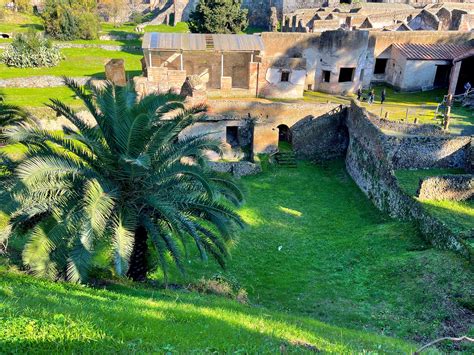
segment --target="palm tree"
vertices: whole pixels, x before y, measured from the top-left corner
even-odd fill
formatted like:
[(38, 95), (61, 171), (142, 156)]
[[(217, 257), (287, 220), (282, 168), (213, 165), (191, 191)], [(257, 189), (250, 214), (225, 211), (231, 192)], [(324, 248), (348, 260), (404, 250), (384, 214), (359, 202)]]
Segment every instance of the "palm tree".
[(25, 121), (27, 119), (27, 115), (25, 111), (24, 111), (19, 107), (14, 105), (8, 104), (5, 101), (4, 95), (0, 94), (0, 129), (5, 127)]
[[(233, 181), (208, 169), (206, 154), (209, 150), (220, 153), (220, 143), (202, 135), (177, 139), (179, 134), (201, 117), (206, 107), (185, 108), (181, 96), (170, 93), (149, 95), (137, 102), (135, 94), (130, 88), (117, 87), (110, 83), (101, 88), (90, 86), (88, 90), (65, 78), (65, 83), (82, 101), (95, 122), (90, 124), (69, 107), (57, 100), (51, 100), (49, 107), (68, 120), (72, 128), (63, 127), (62, 132), (48, 132), (32, 124), (9, 128), (6, 133), (10, 142), (22, 145), (27, 151), (14, 167), (15, 183), (8, 188), (10, 222), (6, 236), (11, 237), (26, 232), (27, 240), (22, 254), (24, 263), (34, 274), (78, 282), (85, 281), (98, 248), (105, 245), (110, 249), (115, 272), (137, 281), (144, 280), (153, 261), (161, 267), (166, 279), (170, 260), (180, 269), (184, 272), (183, 259), (189, 242), (195, 245), (202, 259), (210, 255), (223, 267), (228, 254), (227, 245), (234, 234), (235, 226), (243, 226), (242, 222), (231, 206), (242, 202), (242, 193)], [(157, 260), (149, 260), (149, 254), (154, 254)], [(157, 251), (149, 250), (150, 245)]]

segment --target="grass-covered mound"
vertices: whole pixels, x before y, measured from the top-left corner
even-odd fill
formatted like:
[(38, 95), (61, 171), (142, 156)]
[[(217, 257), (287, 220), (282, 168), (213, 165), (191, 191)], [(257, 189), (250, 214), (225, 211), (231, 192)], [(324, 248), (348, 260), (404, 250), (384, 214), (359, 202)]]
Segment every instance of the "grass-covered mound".
[(321, 350), (329, 352), (360, 352), (364, 350), (405, 353), (414, 350), (414, 346), (406, 342), (361, 331), (356, 331), (328, 325), (306, 317), (291, 316), (241, 304), (215, 296), (206, 296), (190, 292), (160, 291), (138, 287), (111, 286), (109, 290), (100, 290), (68, 284), (47, 282), (18, 274), (0, 271), (0, 353), (95, 353), (125, 353), (208, 352), (276, 353), (283, 349), (302, 351)]

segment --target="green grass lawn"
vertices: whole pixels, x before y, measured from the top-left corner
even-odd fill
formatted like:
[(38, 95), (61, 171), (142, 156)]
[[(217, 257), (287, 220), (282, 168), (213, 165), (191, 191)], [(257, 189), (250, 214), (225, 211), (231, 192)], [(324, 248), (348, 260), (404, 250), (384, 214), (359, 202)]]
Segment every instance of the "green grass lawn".
[[(424, 200), (419, 202), (432, 214), (445, 223), (452, 230), (458, 233), (465, 233), (474, 230), (474, 201), (438, 201)], [(460, 169), (421, 169), (417, 170), (400, 170), (396, 171), (396, 176), (401, 188), (406, 191), (409, 195), (415, 196), (419, 186), (420, 179), (431, 176), (435, 176), (451, 174), (461, 174), (465, 172)]]
[(0, 64), (0, 78), (5, 79), (9, 78), (45, 75), (66, 76), (90, 76), (98, 78), (105, 78), (104, 66), (110, 59), (117, 58), (125, 59), (125, 67), (129, 76), (139, 75), (141, 72), (141, 64), (140, 60), (142, 57), (142, 53), (133, 53), (109, 51), (98, 48), (89, 48), (85, 49), (77, 48), (66, 48), (61, 50), (65, 58), (58, 66), (49, 68), (16, 68), (8, 67), (4, 64)]
[[(308, 344), (325, 351), (342, 352), (359, 352), (363, 349), (378, 352), (410, 352), (410, 345), (392, 339), (421, 343), (446, 334), (474, 334), (473, 319), (464, 306), (473, 303), (474, 277), (465, 260), (451, 252), (431, 249), (422, 240), (413, 224), (396, 221), (379, 212), (355, 185), (345, 171), (341, 161), (321, 166), (300, 162), (297, 169), (266, 167), (263, 174), (242, 179), (241, 183), (246, 193), (246, 204), (238, 211), (248, 225), (231, 249), (232, 257), (224, 272), (213, 261), (202, 262), (192, 255), (188, 261), (193, 268), (185, 278), (173, 273), (172, 282), (184, 285), (219, 274), (247, 290), (252, 307), (240, 305), (224, 298), (199, 295), (194, 293), (136, 289), (115, 286), (108, 291), (38, 281), (9, 273), (0, 275), (0, 344), (23, 353), (29, 349), (77, 352), (86, 348), (91, 351), (100, 349), (112, 352), (122, 349), (138, 352), (162, 352), (169, 348), (178, 351), (205, 350), (255, 352), (277, 352), (281, 343)], [(161, 275), (157, 272), (153, 276), (159, 281)], [(454, 350), (449, 345), (443, 350)]]
[(24, 107), (31, 108), (43, 107), (45, 103), (49, 102), (49, 98), (56, 98), (69, 105), (74, 106), (82, 105), (81, 104), (80, 100), (75, 99), (73, 93), (66, 87), (54, 87), (50, 88), (6, 88), (0, 89), (0, 92), (4, 94), (8, 103)]
[(321, 350), (327, 352), (341, 353), (373, 351), (407, 353), (414, 350), (415, 346), (407, 342), (377, 335), (333, 326), (302, 316), (292, 316), (258, 307), (247, 306), (219, 297), (186, 292), (166, 291), (116, 285), (105, 291), (60, 283), (47, 282), (10, 272), (0, 271), (0, 353), (85, 353), (200, 353), (276, 353), (284, 349), (293, 352)]
[(25, 32), (32, 29), (35, 30), (43, 30), (42, 21), (39, 17), (27, 14), (21, 13), (14, 13), (7, 10), (4, 17), (0, 22), (0, 32), (8, 33), (12, 33)]
[(459, 302), (466, 298), (471, 299), (474, 292), (474, 280), (472, 271), (463, 259), (453, 253), (429, 248), (421, 238), (413, 224), (396, 221), (379, 212), (357, 187), (344, 170), (342, 162), (332, 163), (325, 167), (300, 162), (297, 169), (279, 169), (267, 171), (263, 174), (242, 179), (248, 201), (240, 211), (248, 225), (233, 249), (227, 270), (222, 272), (213, 262), (203, 264), (193, 257), (189, 261), (191, 265), (202, 265), (203, 269), (197, 268), (186, 278), (176, 277), (176, 282), (185, 284), (201, 277), (210, 278), (217, 273), (236, 281), (247, 290), (251, 301), (273, 310), (309, 316), (332, 325), (354, 329), (364, 329), (381, 334), (423, 342), (443, 334), (443, 329), (460, 326), (455, 332), (474, 334), (472, 318), (468, 322), (462, 315), (464, 311)]
[[(414, 123), (415, 116), (420, 124), (441, 124), (441, 115), (435, 115), (437, 104), (441, 102), (446, 90), (440, 89), (422, 92), (411, 93), (403, 92), (398, 92), (388, 87), (379, 85), (374, 87), (376, 96), (375, 104), (369, 105), (365, 102), (360, 103), (372, 113), (384, 117), (388, 111), (388, 118), (392, 120), (403, 120), (410, 123)], [(474, 113), (472, 109), (465, 108), (458, 104), (454, 104), (452, 111), (452, 122), (450, 126), (450, 132), (457, 134), (474, 134)], [(338, 95), (334, 95), (318, 92), (306, 91), (304, 95), (304, 100), (308, 102), (330, 102), (342, 104), (348, 104), (355, 95), (348, 96)], [(383, 105), (380, 104), (380, 94), (383, 88), (386, 88), (387, 98)], [(366, 91), (363, 96), (366, 96)]]

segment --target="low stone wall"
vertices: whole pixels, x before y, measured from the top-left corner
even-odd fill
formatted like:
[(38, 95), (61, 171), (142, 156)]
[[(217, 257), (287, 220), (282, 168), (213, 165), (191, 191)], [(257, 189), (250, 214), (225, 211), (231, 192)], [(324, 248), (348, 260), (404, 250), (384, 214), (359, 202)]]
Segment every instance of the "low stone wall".
[(447, 136), (443, 137), (433, 136), (386, 136), (384, 140), (384, 145), (388, 155), (391, 160), (394, 169), (427, 168), (439, 167), (440, 168), (466, 168), (471, 138), (467, 136)]
[(474, 175), (451, 175), (428, 177), (421, 180), (419, 188), (417, 192), (417, 197), (421, 200), (450, 200), (459, 201), (468, 200), (474, 198)]
[(394, 174), (392, 159), (387, 153), (385, 135), (369, 118), (366, 110), (353, 102), (348, 110), (347, 123), (349, 134), (349, 144), (346, 157), (346, 169), (358, 186), (379, 209), (387, 212), (393, 217), (405, 220), (413, 220), (417, 222), (422, 233), (433, 245), (439, 248), (454, 250), (474, 263), (474, 253), (471, 247), (458, 235), (452, 231), (438, 219), (429, 214), (419, 202), (401, 190)]
[(209, 162), (209, 166), (210, 166), (212, 170), (223, 173), (230, 173), (238, 178), (249, 175), (254, 175), (260, 173), (262, 170), (260, 165), (256, 163), (248, 162), (250, 161), (239, 161), (235, 162)]
[(433, 136), (433, 135), (444, 136), (448, 134), (443, 130), (441, 126), (430, 124), (417, 124), (395, 121), (381, 118), (375, 114), (369, 113), (369, 117), (380, 129), (388, 131), (414, 135), (426, 135)]
[(335, 158), (344, 157), (347, 149), (348, 141), (348, 134), (345, 125), (346, 108), (341, 106), (320, 117), (309, 116), (301, 120), (291, 127), (293, 149), (298, 159), (306, 159), (315, 161), (333, 159)]

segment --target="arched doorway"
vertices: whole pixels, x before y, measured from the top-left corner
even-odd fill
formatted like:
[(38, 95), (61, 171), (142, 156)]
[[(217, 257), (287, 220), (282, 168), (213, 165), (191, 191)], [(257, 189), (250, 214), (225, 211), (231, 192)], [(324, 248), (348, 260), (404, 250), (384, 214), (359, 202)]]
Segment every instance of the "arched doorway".
[(277, 125), (278, 131), (278, 144), (281, 149), (282, 146), (287, 147), (291, 147), (292, 140), (291, 131), (289, 127), (286, 125), (282, 124), (278, 126)]

